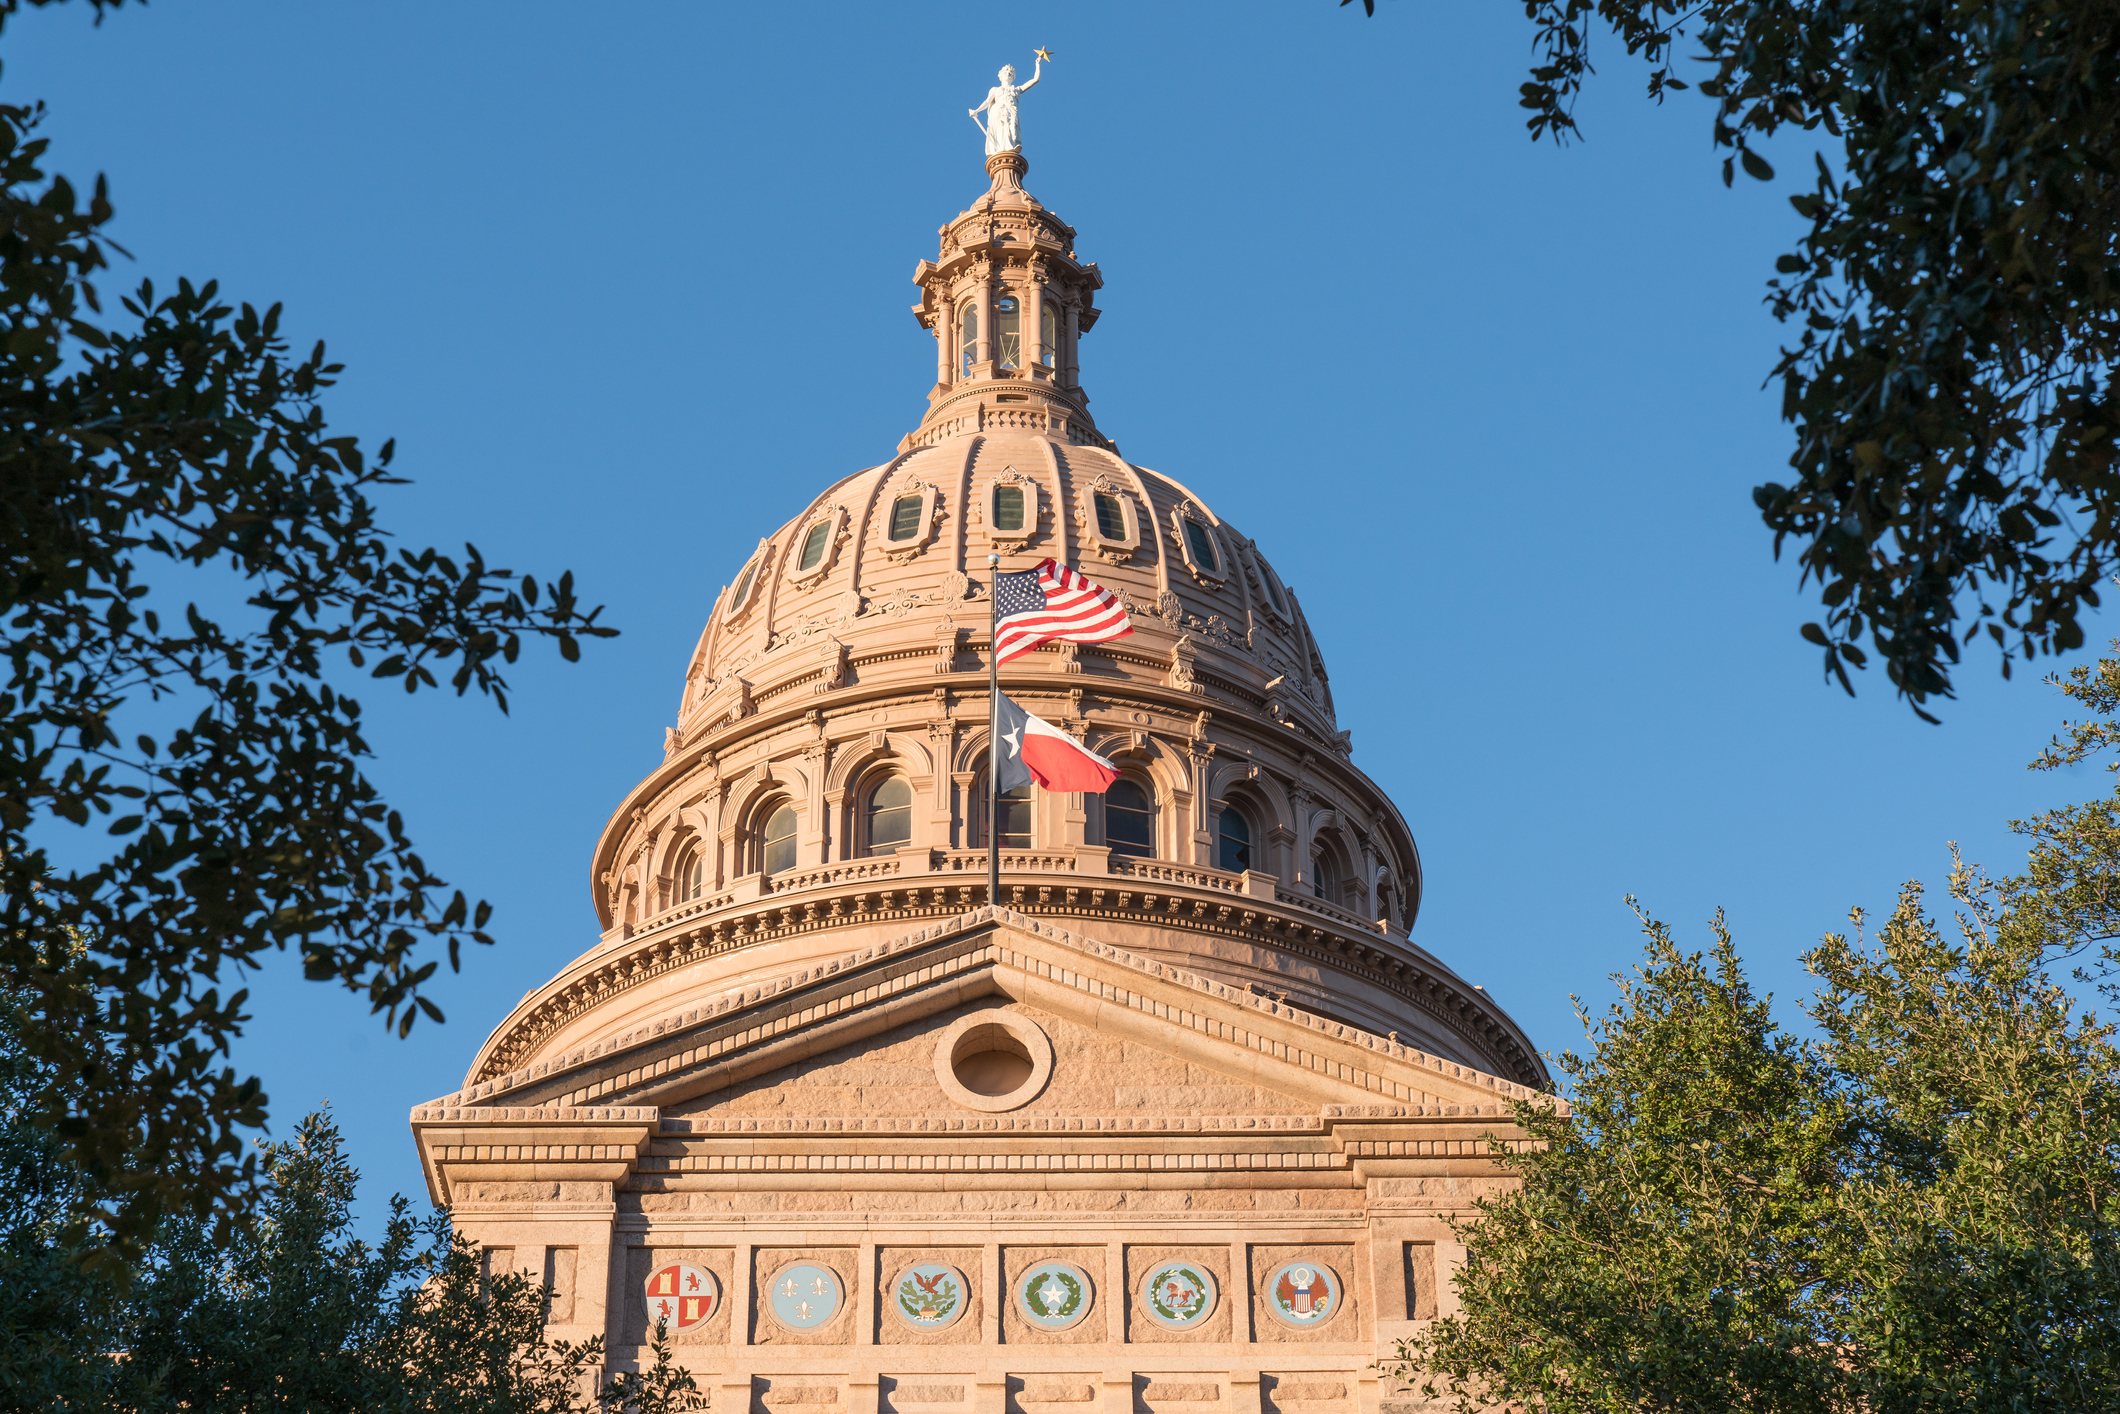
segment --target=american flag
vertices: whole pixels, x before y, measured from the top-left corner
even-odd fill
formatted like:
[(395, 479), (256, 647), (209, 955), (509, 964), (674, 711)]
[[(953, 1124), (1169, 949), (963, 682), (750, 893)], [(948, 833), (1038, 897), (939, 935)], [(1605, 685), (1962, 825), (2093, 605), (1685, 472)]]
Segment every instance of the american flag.
[(995, 591), (998, 620), (996, 631), (997, 664), (1006, 662), (1048, 641), (1102, 642), (1132, 634), (1130, 617), (1118, 598), (1071, 567), (1060, 566), (1049, 557), (1029, 572), (997, 574)]

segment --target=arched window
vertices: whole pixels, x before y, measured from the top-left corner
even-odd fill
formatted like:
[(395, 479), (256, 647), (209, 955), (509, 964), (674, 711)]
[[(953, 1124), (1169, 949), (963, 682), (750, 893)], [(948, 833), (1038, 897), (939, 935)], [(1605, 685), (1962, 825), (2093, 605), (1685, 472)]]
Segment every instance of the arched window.
[[(1000, 842), (1002, 848), (1029, 849), (1032, 843), (1032, 817), (1031, 786), (1024, 785), (1002, 793), (998, 802), (1001, 825)], [(979, 814), (983, 827), (986, 813), (986, 781), (982, 779), (975, 784), (980, 796)], [(982, 827), (976, 848), (984, 848), (987, 844), (987, 832)]]
[(1057, 307), (1050, 300), (1041, 303), (1040, 361), (1047, 368), (1054, 368), (1060, 337), (1060, 325)]
[(1099, 534), (1107, 540), (1120, 541), (1127, 539), (1128, 531), (1124, 507), (1118, 497), (1104, 492), (1096, 492), (1093, 498)]
[(811, 571), (822, 561), (829, 544), (832, 523), (829, 519), (813, 526), (806, 534), (801, 547), (797, 564), (798, 573)]
[(1271, 568), (1262, 559), (1259, 563), (1262, 581), (1276, 612), (1286, 616), (1287, 610), (1281, 588)]
[(743, 608), (749, 597), (758, 567), (758, 563), (755, 559), (741, 572), (730, 595), (728, 612), (732, 614)]
[(1315, 896), (1328, 902), (1339, 903), (1341, 893), (1339, 872), (1329, 847), (1321, 846), (1315, 856), (1312, 874), (1312, 890)]
[(978, 360), (979, 321), (976, 302), (967, 300), (959, 308), (960, 376), (970, 376), (973, 364)]
[(1226, 871), (1241, 872), (1252, 868), (1252, 832), (1249, 820), (1235, 808), (1225, 808), (1220, 813), (1218, 823), (1218, 866)]
[(1131, 779), (1121, 778), (1106, 791), (1104, 805), (1106, 843), (1114, 854), (1144, 857), (1154, 857), (1154, 809), (1151, 797), (1141, 785)]
[(797, 861), (797, 815), (792, 805), (783, 803), (773, 809), (767, 819), (761, 838), (761, 863), (763, 871), (769, 874), (778, 873), (793, 868)]
[(887, 533), (887, 538), (892, 541), (904, 541), (916, 538), (921, 530), (921, 514), (925, 500), (924, 496), (916, 494), (898, 497), (892, 504)]
[(1187, 547), (1195, 564), (1211, 573), (1219, 572), (1219, 561), (1212, 537), (1205, 525), (1188, 515), (1183, 522)]
[(905, 778), (893, 776), (874, 786), (868, 798), (865, 820), (865, 833), (868, 853), (874, 855), (892, 854), (909, 843), (913, 793)]
[(998, 531), (1019, 531), (1023, 528), (1025, 515), (1025, 494), (1022, 485), (1000, 484), (993, 488), (993, 528)]
[(670, 872), (671, 882), (670, 906), (675, 906), (699, 898), (704, 894), (705, 872), (705, 853), (696, 840), (686, 844), (679, 854)]
[(995, 304), (996, 359), (999, 367), (1012, 370), (1020, 367), (1022, 360), (1022, 323), (1020, 302), (1013, 296), (1002, 296)]

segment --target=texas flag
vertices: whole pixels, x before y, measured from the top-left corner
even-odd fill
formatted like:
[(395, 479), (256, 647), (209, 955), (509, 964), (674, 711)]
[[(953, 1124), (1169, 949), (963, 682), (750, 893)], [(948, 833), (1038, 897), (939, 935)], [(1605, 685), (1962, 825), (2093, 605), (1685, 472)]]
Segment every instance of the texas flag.
[(1001, 763), (997, 779), (1000, 790), (1006, 791), (1034, 782), (1048, 791), (1102, 793), (1120, 776), (1112, 761), (1086, 749), (1068, 734), (1028, 712), (1003, 694), (1000, 700)]

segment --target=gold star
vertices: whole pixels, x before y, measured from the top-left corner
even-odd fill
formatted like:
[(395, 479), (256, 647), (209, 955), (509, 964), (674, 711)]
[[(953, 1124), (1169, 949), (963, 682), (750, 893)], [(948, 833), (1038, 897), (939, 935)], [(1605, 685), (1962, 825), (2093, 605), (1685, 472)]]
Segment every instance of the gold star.
[(1042, 47), (1034, 51), (1035, 57), (1042, 61), (1048, 62), (1052, 61), (1053, 56), (1050, 50)]

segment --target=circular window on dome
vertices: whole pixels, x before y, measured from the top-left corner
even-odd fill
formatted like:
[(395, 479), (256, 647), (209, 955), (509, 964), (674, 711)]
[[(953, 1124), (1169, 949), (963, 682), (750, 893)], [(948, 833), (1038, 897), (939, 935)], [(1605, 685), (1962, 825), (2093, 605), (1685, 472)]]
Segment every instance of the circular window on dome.
[(957, 1019), (937, 1040), (934, 1068), (941, 1087), (954, 1102), (966, 1108), (991, 1113), (1020, 1108), (1041, 1094), (1052, 1072), (1053, 1047), (1042, 1029), (1021, 1014), (993, 1007)]

